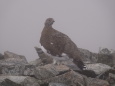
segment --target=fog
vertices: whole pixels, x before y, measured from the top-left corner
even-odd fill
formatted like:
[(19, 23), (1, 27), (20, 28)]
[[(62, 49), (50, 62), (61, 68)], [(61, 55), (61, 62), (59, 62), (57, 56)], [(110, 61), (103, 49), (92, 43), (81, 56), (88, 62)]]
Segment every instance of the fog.
[(53, 28), (66, 34), (76, 43), (79, 48), (87, 49), (93, 52), (98, 52), (100, 47), (111, 49), (115, 49), (115, 0), (0, 0), (0, 53), (4, 54), (4, 51), (9, 51), (22, 55), (26, 56), (29, 62), (30, 61), (35, 59), (38, 58), (37, 54), (34, 48), (36, 46), (40, 47), (40, 45), (39, 41), (42, 29), (43, 29), (45, 20), (50, 17), (55, 19), (55, 23), (53, 24)]

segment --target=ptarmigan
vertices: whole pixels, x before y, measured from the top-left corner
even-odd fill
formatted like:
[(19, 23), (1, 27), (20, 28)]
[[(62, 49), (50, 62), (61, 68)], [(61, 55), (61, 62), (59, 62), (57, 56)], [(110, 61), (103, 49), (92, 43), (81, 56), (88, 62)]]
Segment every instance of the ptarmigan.
[(74, 63), (82, 70), (83, 70), (85, 66), (80, 56), (80, 53), (75, 43), (65, 34), (56, 30), (52, 27), (52, 24), (55, 22), (53, 18), (48, 18), (47, 20), (46, 18), (45, 25), (41, 34), (41, 36), (40, 40), (41, 46), (43, 46), (47, 51), (49, 53), (54, 56), (58, 55), (59, 56), (63, 55), (61, 54), (63, 53), (67, 54), (69, 58), (72, 58)]

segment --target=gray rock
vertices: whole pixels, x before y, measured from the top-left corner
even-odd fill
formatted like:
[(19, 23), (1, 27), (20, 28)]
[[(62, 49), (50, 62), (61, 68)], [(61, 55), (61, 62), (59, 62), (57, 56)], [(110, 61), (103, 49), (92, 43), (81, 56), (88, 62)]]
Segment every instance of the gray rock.
[(52, 83), (50, 82), (57, 83), (62, 83), (69, 86), (84, 86), (85, 85), (84, 78), (82, 75), (76, 72), (72, 71), (69, 71), (65, 73), (58, 76), (53, 77), (42, 81), (45, 83)]
[(8, 79), (5, 79), (0, 85), (3, 86), (23, 86), (20, 84), (18, 84)]
[(39, 59), (37, 59), (28, 63), (31, 65), (33, 65), (37, 67), (37, 66), (41, 66), (44, 65), (41, 59), (37, 58)]
[(96, 63), (97, 62), (98, 54), (88, 51), (90, 50), (79, 48), (80, 54), (83, 59), (84, 62), (87, 63)]
[(91, 63), (89, 62), (91, 62), (91, 58), (92, 54), (90, 51), (85, 49), (79, 48), (80, 54), (84, 61)]
[(4, 54), (5, 59), (1, 60), (0, 61), (0, 70), (1, 74), (10, 75), (22, 75), (24, 70), (24, 66), (28, 63), (25, 57), (20, 55), (18, 55), (8, 51), (7, 50)]
[(110, 86), (108, 82), (104, 80), (93, 78), (87, 78), (86, 83), (87, 85), (85, 86)]
[(40, 86), (37, 79), (36, 79), (32, 77), (28, 77), (24, 79), (23, 86)]
[(86, 64), (87, 70), (92, 70), (93, 71), (98, 75), (110, 69), (111, 69), (111, 67), (105, 64), (100, 63), (96, 63), (94, 64)]
[(14, 63), (18, 63), (27, 64), (28, 63), (25, 57), (21, 55), (18, 55), (14, 53), (7, 51), (3, 53), (5, 54), (4, 55), (5, 61), (6, 61)]
[(114, 62), (115, 58), (110, 54), (109, 55), (105, 54), (98, 54), (98, 61), (96, 62), (101, 63), (111, 66), (115, 65), (114, 64)]
[(34, 76), (35, 74), (36, 69), (35, 65), (26, 64), (24, 67), (24, 70), (23, 75), (25, 75), (28, 76), (26, 75), (30, 76)]
[(112, 67), (114, 67), (115, 63), (115, 57), (114, 53), (115, 54), (113, 49), (113, 52), (110, 50), (106, 48), (103, 48), (102, 50), (101, 48), (98, 54), (98, 58), (97, 63), (102, 63), (108, 65)]
[(61, 73), (65, 72), (69, 70), (69, 68), (63, 65), (61, 65), (57, 66), (52, 64), (48, 64), (48, 65), (37, 67), (35, 73), (35, 77), (39, 79), (39, 80), (43, 79), (41, 80), (46, 79), (47, 79), (55, 76)]
[(112, 86), (114, 86), (115, 84), (115, 74), (109, 73), (109, 76), (107, 80), (111, 85)]
[(106, 48), (102, 48), (102, 50), (100, 47), (99, 54), (104, 54), (108, 55), (112, 52), (110, 50)]
[(49, 83), (49, 85), (47, 86), (69, 86), (61, 83), (60, 83)]
[(4, 66), (2, 63), (2, 67), (1, 70), (2, 74), (7, 75), (23, 75), (24, 67), (24, 65), (20, 64), (16, 64), (10, 63), (6, 64), (5, 62)]
[(115, 53), (112, 53), (113, 61), (113, 66), (115, 69)]
[(24, 80), (26, 77), (24, 76), (0, 76), (0, 86), (23, 86), (21, 85)]
[(27, 76), (0, 76), (0, 86), (41, 86), (38, 84), (38, 80), (34, 78)]
[(3, 59), (4, 59), (4, 57), (0, 52), (0, 60)]

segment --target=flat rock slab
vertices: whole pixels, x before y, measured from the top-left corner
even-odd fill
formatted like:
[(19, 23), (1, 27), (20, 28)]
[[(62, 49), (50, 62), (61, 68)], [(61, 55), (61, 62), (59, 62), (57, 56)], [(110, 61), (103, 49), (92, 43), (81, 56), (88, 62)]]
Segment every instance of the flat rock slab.
[(27, 76), (0, 76), (0, 83), (2, 83), (5, 79), (9, 79), (9, 80), (18, 84), (22, 83), (26, 77)]
[(107, 65), (100, 63), (96, 63), (94, 64), (86, 64), (87, 70), (92, 70), (93, 71), (98, 75), (110, 69), (111, 69), (111, 67)]
[(87, 85), (85, 86), (110, 86), (108, 82), (104, 80), (93, 78), (87, 78), (86, 83)]
[(50, 82), (57, 83), (62, 83), (66, 85), (71, 86), (71, 85), (74, 86), (78, 85), (79, 86), (84, 86), (85, 85), (84, 78), (83, 76), (78, 73), (77, 73), (73, 71), (69, 71), (61, 75), (57, 76), (44, 80), (42, 81), (45, 83), (52, 83)]
[(19, 55), (16, 54), (8, 51), (5, 51), (4, 54), (5, 61), (14, 62), (18, 62), (23, 64), (27, 64), (28, 63), (25, 56)]
[(37, 79), (36, 79), (32, 77), (27, 77), (24, 79), (23, 86), (40, 86)]
[(60, 74), (61, 73), (68, 71), (70, 69), (66, 66), (62, 65), (58, 65), (48, 64), (49, 65), (41, 66), (37, 67), (35, 73), (35, 77), (39, 79), (39, 80), (43, 79), (41, 80), (46, 79), (47, 79), (55, 76)]
[(49, 83), (49, 85), (47, 86), (69, 86), (62, 83)]

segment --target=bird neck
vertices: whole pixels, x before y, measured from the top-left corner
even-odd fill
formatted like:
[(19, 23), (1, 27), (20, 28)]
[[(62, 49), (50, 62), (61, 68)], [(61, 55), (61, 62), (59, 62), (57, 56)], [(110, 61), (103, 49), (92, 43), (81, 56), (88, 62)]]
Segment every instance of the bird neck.
[(50, 26), (46, 25), (45, 26), (44, 28), (47, 29), (53, 29), (51, 25)]

